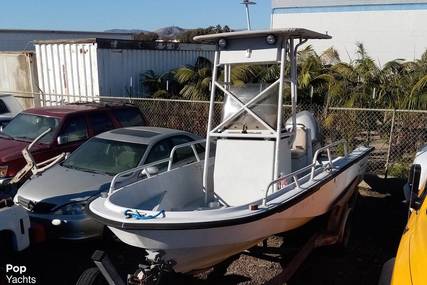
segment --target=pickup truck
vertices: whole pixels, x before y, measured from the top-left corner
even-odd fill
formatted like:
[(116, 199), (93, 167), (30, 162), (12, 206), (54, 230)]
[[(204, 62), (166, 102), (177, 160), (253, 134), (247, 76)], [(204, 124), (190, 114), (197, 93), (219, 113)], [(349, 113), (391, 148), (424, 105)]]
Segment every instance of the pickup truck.
[(46, 107), (42, 107), (25, 110), (12, 119), (5, 127), (0, 127), (0, 189), (9, 184), (10, 180), (27, 164), (22, 154), (22, 150), (30, 145), (33, 140), (34, 140), (49, 129), (51, 130), (31, 147), (31, 154), (36, 162), (42, 162), (64, 153), (72, 152), (79, 146), (88, 139), (101, 133), (112, 129), (132, 126), (145, 125), (144, 117), (138, 108), (132, 105), (124, 104), (78, 103), (60, 106)]

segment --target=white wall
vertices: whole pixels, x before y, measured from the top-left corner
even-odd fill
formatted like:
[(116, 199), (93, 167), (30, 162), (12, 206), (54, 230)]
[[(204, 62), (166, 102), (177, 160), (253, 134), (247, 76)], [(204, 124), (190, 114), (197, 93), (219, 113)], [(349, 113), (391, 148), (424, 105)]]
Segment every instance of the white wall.
[(398, 11), (394, 10), (378, 11), (327, 12), (286, 13), (286, 9), (275, 10), (272, 16), (272, 28), (289, 27), (301, 27), (315, 30), (321, 32), (326, 32), (334, 38), (331, 40), (323, 40), (311, 41), (311, 44), (315, 47), (317, 51), (322, 51), (332, 46), (337, 49), (342, 60), (348, 61), (350, 57), (355, 59), (355, 42), (362, 42), (368, 51), (369, 55), (375, 59), (382, 65), (388, 61), (398, 58), (404, 58), (408, 60), (412, 60), (419, 57), (427, 49), (427, 10), (414, 10)]
[(36, 61), (34, 53), (30, 52), (0, 52), (0, 93), (11, 94), (17, 97), (23, 107), (26, 108), (33, 107), (34, 103), (38, 103), (31, 99), (33, 92), (37, 92), (37, 78)]
[[(37, 68), (39, 87), (43, 95), (45, 100), (54, 102), (63, 99), (67, 102), (80, 101), (84, 98), (93, 98), (99, 95), (98, 69), (97, 60), (97, 44), (88, 42), (90, 43), (63, 43), (41, 44), (36, 44)], [(64, 98), (56, 95), (72, 95), (72, 97)]]

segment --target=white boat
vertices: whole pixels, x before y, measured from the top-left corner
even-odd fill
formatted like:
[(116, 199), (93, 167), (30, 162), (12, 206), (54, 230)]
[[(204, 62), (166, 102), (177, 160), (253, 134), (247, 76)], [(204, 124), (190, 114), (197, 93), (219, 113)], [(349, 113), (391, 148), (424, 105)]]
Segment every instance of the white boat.
[[(353, 186), (361, 180), (366, 168), (368, 156), (372, 149), (361, 146), (348, 153), (344, 139), (320, 148), (319, 126), (309, 112), (296, 113), (297, 93), (297, 80), (296, 57), (298, 47), (309, 39), (327, 39), (331, 36), (304, 29), (279, 29), (274, 30), (234, 32), (195, 37), (198, 41), (215, 41), (217, 45), (214, 62), (207, 136), (203, 159), (195, 146), (201, 141), (174, 147), (168, 159), (120, 174), (113, 179), (109, 192), (90, 203), (87, 209), (92, 217), (105, 224), (124, 242), (130, 245), (146, 249), (149, 253), (148, 259), (165, 262), (176, 272), (193, 272), (209, 268), (233, 255), (251, 247), (269, 236), (294, 229), (331, 210), (332, 205)], [(261, 64), (278, 65), (280, 70), (280, 78), (266, 86), (251, 84), (239, 86), (232, 84), (231, 70), (241, 64), (257, 65)], [(142, 171), (147, 174), (157, 165), (169, 161), (167, 170), (157, 175), (128, 184), (123, 182), (133, 172)], [(282, 105), (284, 84), (290, 84), (292, 108), (292, 116), (288, 123), (283, 122)], [(216, 127), (213, 122), (214, 101), (217, 90), (224, 94), (223, 119)], [(184, 153), (185, 148), (192, 151), (196, 159), (187, 165), (174, 167), (173, 159), (178, 152)], [(286, 67), (289, 63), (291, 75), (286, 79)], [(122, 185), (116, 189), (115, 185), (120, 179)], [(224, 71), (223, 76), (219, 76), (219, 69)]]

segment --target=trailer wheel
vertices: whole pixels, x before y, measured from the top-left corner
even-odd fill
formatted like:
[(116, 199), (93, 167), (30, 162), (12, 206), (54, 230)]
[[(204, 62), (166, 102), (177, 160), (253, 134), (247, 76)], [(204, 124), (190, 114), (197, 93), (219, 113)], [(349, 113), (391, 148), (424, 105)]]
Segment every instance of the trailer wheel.
[(105, 279), (97, 267), (93, 267), (85, 270), (80, 276), (76, 284), (77, 285), (108, 285), (107, 281)]
[(351, 233), (355, 215), (358, 208), (357, 206), (359, 199), (359, 193), (356, 191), (349, 202), (349, 211), (346, 218), (344, 228), (341, 239), (340, 244), (341, 242), (341, 248), (346, 249), (347, 249), (351, 239)]
[(338, 245), (341, 249), (345, 250), (347, 249), (350, 242), (352, 226), (352, 222), (353, 210), (350, 209), (350, 211), (346, 219), (343, 231), (340, 241), (338, 244)]
[(353, 209), (349, 208), (343, 219), (340, 230), (339, 235), (338, 241), (330, 247), (331, 249), (331, 253), (334, 255), (340, 256), (344, 254), (346, 254), (351, 238), (352, 222), (353, 213)]

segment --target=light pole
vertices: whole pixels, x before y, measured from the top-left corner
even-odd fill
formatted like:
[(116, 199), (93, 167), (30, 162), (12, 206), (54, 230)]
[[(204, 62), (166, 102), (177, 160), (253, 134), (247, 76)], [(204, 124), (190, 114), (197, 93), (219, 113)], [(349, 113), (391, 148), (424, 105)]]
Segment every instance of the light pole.
[(257, 3), (256, 2), (248, 0), (244, 0), (240, 3), (244, 5), (245, 5), (246, 12), (247, 24), (247, 29), (250, 30), (251, 30), (251, 26), (249, 10), (249, 5), (253, 5)]

